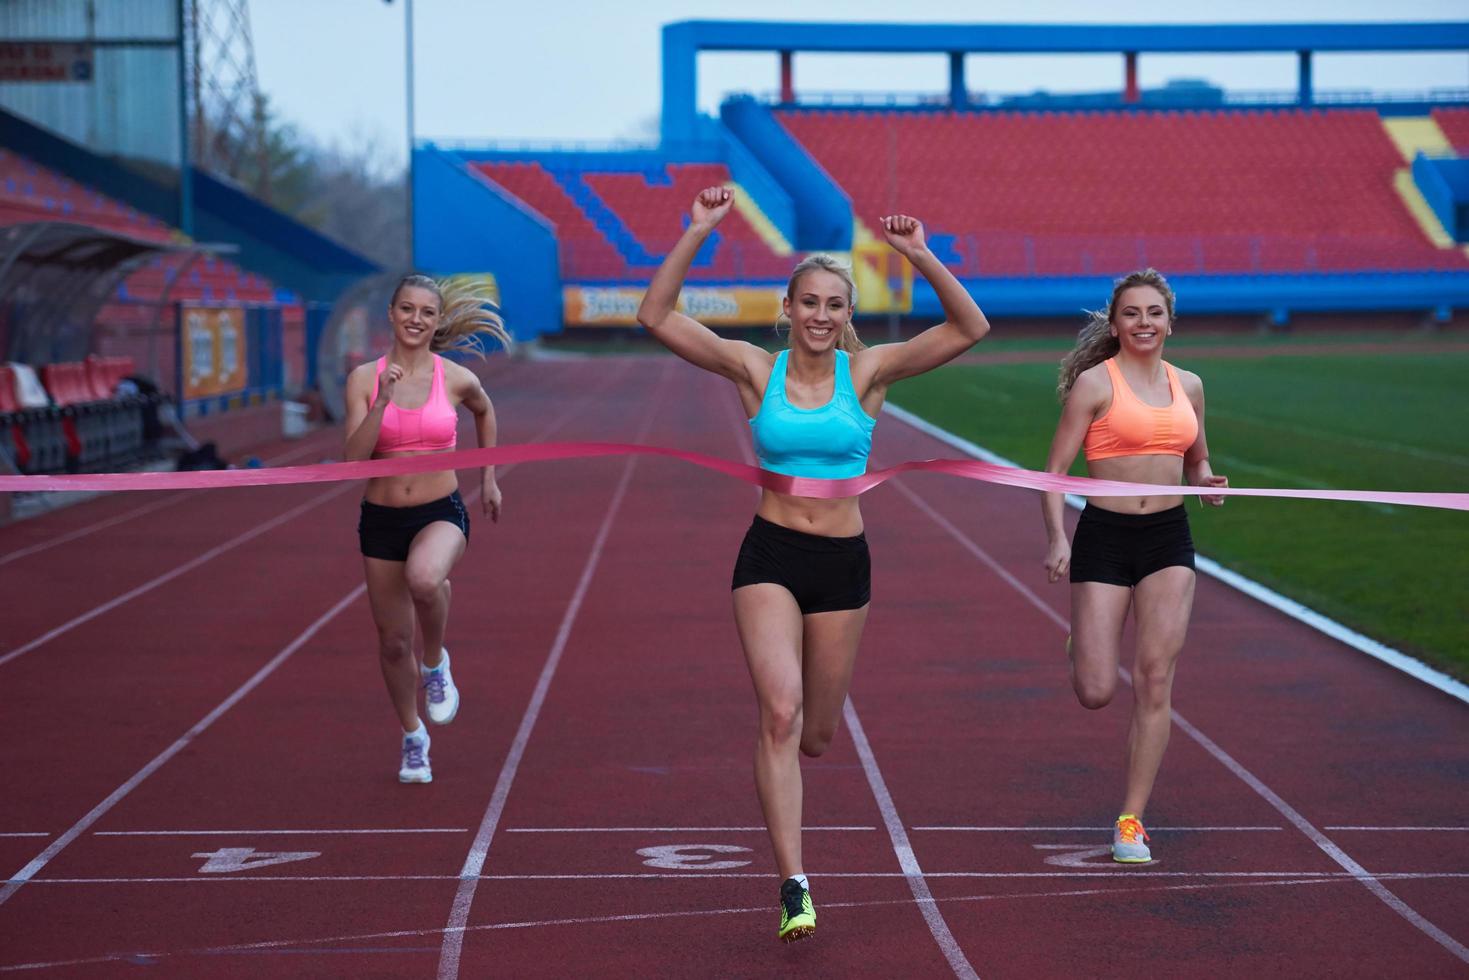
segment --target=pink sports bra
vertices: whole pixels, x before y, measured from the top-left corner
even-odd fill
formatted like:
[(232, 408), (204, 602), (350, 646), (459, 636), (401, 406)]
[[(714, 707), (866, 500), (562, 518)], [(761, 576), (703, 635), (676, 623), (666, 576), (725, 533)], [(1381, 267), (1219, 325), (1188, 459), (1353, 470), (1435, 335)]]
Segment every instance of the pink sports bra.
[[(385, 409), (374, 454), (379, 456), (391, 453), (451, 451), (456, 447), (457, 414), (445, 391), (443, 358), (435, 354), (433, 376), (427, 401), (420, 409), (402, 409), (390, 401)], [(386, 356), (377, 361), (372, 400), (376, 401), (381, 375), (386, 367)]]

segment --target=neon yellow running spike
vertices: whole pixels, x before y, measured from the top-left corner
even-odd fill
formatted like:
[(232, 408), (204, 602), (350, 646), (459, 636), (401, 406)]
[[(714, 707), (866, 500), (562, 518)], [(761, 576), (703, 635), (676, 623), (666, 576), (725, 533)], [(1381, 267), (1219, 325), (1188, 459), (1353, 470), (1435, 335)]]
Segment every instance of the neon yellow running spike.
[(816, 916), (813, 903), (808, 889), (804, 888), (796, 879), (792, 878), (782, 883), (780, 895), (781, 899), (781, 919), (778, 937), (784, 943), (791, 943), (814, 935), (816, 927)]

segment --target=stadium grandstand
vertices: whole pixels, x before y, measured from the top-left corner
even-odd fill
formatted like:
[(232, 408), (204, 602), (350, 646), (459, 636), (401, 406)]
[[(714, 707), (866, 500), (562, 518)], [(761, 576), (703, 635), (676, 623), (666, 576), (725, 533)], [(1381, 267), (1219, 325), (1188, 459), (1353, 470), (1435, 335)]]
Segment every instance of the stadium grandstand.
[(212, 141), (198, 99), (187, 100), (177, 67), (189, 53), (197, 86), (207, 88), (211, 54), (188, 24), (213, 16), (223, 0), (157, 1), (120, 5), (10, 3), (0, 9), (0, 30), (7, 39), (0, 63), (0, 345), (0, 466), (23, 473), (108, 470), (128, 465), (156, 465), (168, 434), (180, 450), (215, 442), (217, 452), (234, 453), (281, 434), (285, 403), (318, 385), (314, 356), (335, 300), (348, 286), (380, 272), (376, 264), (278, 211), (179, 146)]
[[(832, 251), (853, 257), (863, 315), (922, 319), (938, 312), (936, 297), (881, 245), (877, 217), (899, 208), (924, 217), (933, 249), (997, 316), (1073, 316), (1119, 274), (1146, 265), (1163, 269), (1186, 295), (1189, 313), (1243, 315), (1285, 325), (1297, 312), (1394, 312), (1442, 323), (1468, 302), (1469, 88), (1391, 97), (1315, 90), (1311, 70), (1317, 53), (1346, 51), (1435, 52), (1469, 47), (1469, 24), (1156, 26), (1148, 27), (833, 25), (688, 21), (664, 27), (662, 133), (657, 145), (587, 149), (420, 141), (412, 153), (414, 265), (435, 274), (470, 273), (493, 276), (506, 317), (522, 340), (572, 327), (633, 326), (636, 305), (701, 187), (722, 182), (736, 189), (736, 210), (695, 259), (683, 303), (711, 325), (749, 328), (773, 323), (786, 274), (803, 252)], [(281, 401), (320, 387), (328, 405), (338, 403), (345, 363), (364, 349), (361, 324), (383, 270), (190, 159), (175, 63), (188, 39), (169, 0), (119, 10), (74, 61), (46, 62), (48, 47), (76, 40), (78, 4), (49, 19), (35, 3), (4, 8), (16, 59), (32, 59), (0, 80), (0, 345), (12, 367), (0, 381), (5, 459), (20, 470), (105, 467), (139, 453), (119, 436), (117, 452), (86, 449), (63, 394), (45, 389), (48, 370), (90, 371), (87, 378), (139, 377), (202, 436), (240, 444), (279, 424)], [(798, 92), (793, 59), (805, 51), (925, 53), (949, 58), (950, 89), (919, 96)], [(1117, 90), (1071, 95), (976, 93), (965, 84), (965, 58), (989, 53), (1115, 54), (1120, 67)], [(1235, 93), (1195, 80), (1145, 90), (1137, 84), (1137, 58), (1177, 51), (1286, 54), (1299, 60), (1295, 92)], [(778, 92), (728, 95), (715, 118), (694, 110), (700, 51), (778, 52)], [(110, 125), (81, 91), (120, 92), (127, 126)], [(39, 98), (44, 79), (68, 78), (68, 97)], [(136, 405), (118, 403), (125, 427), (136, 433)]]
[[(1469, 142), (1469, 88), (1410, 96), (1315, 90), (1313, 58), (1322, 52), (1463, 50), (1465, 25), (1295, 25), (1160, 27), (828, 25), (690, 21), (665, 27), (662, 140), (657, 147), (540, 150), (467, 144), (419, 146), (416, 162), (417, 230), (430, 266), (458, 260), (501, 270), (499, 279), (561, 284), (560, 297), (544, 287), (539, 315), (571, 325), (631, 325), (637, 297), (675, 237), (696, 189), (715, 182), (736, 187), (737, 211), (695, 261), (686, 298), (718, 325), (761, 325), (773, 320), (772, 286), (783, 284), (795, 253), (819, 250), (853, 253), (865, 313), (937, 313), (935, 297), (888, 262), (876, 218), (897, 209), (924, 216), (934, 252), (999, 315), (1070, 315), (1105, 290), (1104, 281), (1138, 267), (1157, 266), (1182, 285), (1192, 313), (1248, 314), (1284, 325), (1296, 311), (1409, 311), (1442, 322), (1469, 298), (1463, 150)], [(921, 96), (797, 92), (793, 55), (806, 51), (931, 53), (950, 57), (950, 90)], [(972, 93), (964, 82), (964, 56), (973, 53), (1112, 53), (1121, 67), (1116, 91), (1069, 95)], [(1193, 80), (1142, 90), (1136, 81), (1139, 55), (1175, 52), (1286, 53), (1299, 61), (1299, 84), (1294, 92), (1235, 93)], [(699, 51), (778, 51), (781, 89), (767, 96), (729, 95), (715, 120), (694, 111)], [(500, 247), (461, 232), (482, 218), (512, 231)], [(478, 189), (460, 194), (465, 175)]]

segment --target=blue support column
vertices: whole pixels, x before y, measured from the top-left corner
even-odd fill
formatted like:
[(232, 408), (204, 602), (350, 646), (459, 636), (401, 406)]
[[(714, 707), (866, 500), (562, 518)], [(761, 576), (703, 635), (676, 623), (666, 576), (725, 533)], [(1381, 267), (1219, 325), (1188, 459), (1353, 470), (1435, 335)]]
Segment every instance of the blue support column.
[(696, 138), (697, 99), (697, 49), (692, 36), (692, 24), (685, 23), (664, 26), (662, 33), (662, 62), (663, 102), (661, 122), (661, 137), (665, 145), (691, 142)]
[(967, 107), (968, 101), (967, 86), (965, 76), (964, 51), (953, 51), (949, 53), (950, 103), (952, 108), (959, 109)]
[(1298, 54), (1298, 102), (1303, 107), (1310, 107), (1313, 103), (1312, 62), (1312, 52), (1308, 50), (1300, 50)]

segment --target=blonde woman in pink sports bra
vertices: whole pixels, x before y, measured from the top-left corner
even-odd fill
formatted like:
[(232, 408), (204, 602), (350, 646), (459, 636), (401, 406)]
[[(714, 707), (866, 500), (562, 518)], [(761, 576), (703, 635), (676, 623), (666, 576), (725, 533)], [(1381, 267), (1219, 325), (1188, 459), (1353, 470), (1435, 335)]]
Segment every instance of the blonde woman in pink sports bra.
[[(1182, 496), (1090, 498), (1069, 543), (1064, 529), (1062, 493), (1044, 493), (1043, 510), (1048, 543), (1045, 565), (1051, 583), (1068, 574), (1071, 585), (1072, 634), (1068, 641), (1074, 690), (1082, 706), (1096, 710), (1109, 704), (1117, 685), (1123, 626), (1130, 610), (1135, 617), (1134, 706), (1128, 744), (1126, 781), (1121, 810), (1114, 825), (1112, 855), (1117, 862), (1133, 864), (1152, 860), (1142, 817), (1170, 736), (1172, 679), (1189, 623), (1195, 583), (1194, 551)], [(1163, 346), (1174, 324), (1174, 296), (1163, 276), (1150, 268), (1117, 281), (1107, 311), (1096, 311), (1062, 364), (1058, 392), (1064, 406), (1047, 462), (1047, 472), (1066, 474), (1079, 450), (1084, 450), (1090, 477), (1159, 485), (1228, 486), (1226, 478), (1212, 473), (1204, 430), (1204, 394), (1200, 378), (1163, 362)], [(1223, 496), (1204, 495), (1204, 502), (1222, 506)]]
[[(443, 643), (450, 603), (449, 572), (466, 551), (470, 522), (453, 469), (368, 480), (361, 506), (359, 537), (371, 610), (377, 628), (380, 668), (402, 730), (399, 781), (407, 783), (430, 783), (429, 736), (418, 714), (418, 690), (423, 687), (428, 718), (438, 725), (452, 722), (460, 702)], [(485, 295), (418, 275), (403, 278), (395, 289), (388, 311), (394, 339), (388, 355), (353, 369), (346, 384), (346, 460), (364, 460), (453, 452), (460, 405), (472, 414), (480, 447), (496, 445), (496, 419), (492, 403), (474, 372), (439, 355), (441, 351), (458, 350), (484, 354), (479, 335), (490, 336), (508, 348), (511, 339)], [(498, 521), (502, 497), (491, 465), (481, 470), (481, 506), (486, 517)], [(423, 665), (418, 664), (413, 651), (415, 620), (423, 640)]]

